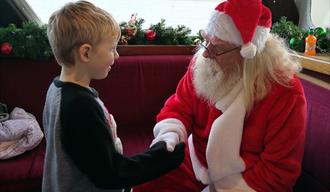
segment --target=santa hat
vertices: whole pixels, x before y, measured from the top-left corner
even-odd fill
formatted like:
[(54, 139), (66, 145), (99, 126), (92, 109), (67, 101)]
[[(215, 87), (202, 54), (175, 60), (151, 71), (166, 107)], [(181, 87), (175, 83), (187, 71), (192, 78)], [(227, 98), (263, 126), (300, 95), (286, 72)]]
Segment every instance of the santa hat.
[(270, 10), (261, 3), (261, 0), (227, 0), (227, 1), (220, 3), (215, 9), (211, 15), (211, 17), (205, 31), (209, 35), (213, 35), (217, 37), (222, 40), (232, 43), (238, 46), (242, 46), (240, 53), (244, 58), (253, 58), (257, 52), (261, 52), (263, 49), (269, 33), (271, 25), (271, 14)]

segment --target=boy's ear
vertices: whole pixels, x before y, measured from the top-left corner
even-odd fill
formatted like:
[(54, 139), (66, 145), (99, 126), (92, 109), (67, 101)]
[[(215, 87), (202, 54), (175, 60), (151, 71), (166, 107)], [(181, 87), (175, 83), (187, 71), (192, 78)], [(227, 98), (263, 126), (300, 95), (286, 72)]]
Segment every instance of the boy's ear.
[(84, 62), (88, 62), (90, 59), (90, 55), (92, 47), (90, 44), (84, 43), (86, 44), (81, 44), (83, 45), (79, 46), (78, 51), (78, 56), (80, 60)]

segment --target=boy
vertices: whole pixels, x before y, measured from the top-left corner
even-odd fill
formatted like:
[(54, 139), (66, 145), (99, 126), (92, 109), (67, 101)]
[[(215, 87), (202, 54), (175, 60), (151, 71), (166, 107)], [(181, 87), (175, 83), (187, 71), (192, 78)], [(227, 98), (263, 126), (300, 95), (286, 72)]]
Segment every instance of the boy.
[(110, 14), (86, 1), (79, 1), (75, 3), (69, 3), (52, 15), (49, 20), (47, 33), (55, 58), (62, 68), (60, 76), (55, 78), (48, 91), (43, 116), (43, 122), (47, 143), (42, 190), (47, 192), (58, 191), (62, 192), (71, 191), (102, 191), (106, 189), (117, 189), (111, 191), (122, 191), (121, 189), (145, 182), (160, 176), (179, 166), (184, 157), (184, 143), (178, 144), (173, 152), (167, 151), (165, 142), (160, 142), (145, 152), (129, 158), (121, 155), (121, 143), (116, 134), (116, 125), (113, 118), (106, 110), (96, 91), (89, 86), (92, 79), (104, 79), (108, 74), (115, 60), (119, 57), (116, 48), (120, 35), (119, 26)]

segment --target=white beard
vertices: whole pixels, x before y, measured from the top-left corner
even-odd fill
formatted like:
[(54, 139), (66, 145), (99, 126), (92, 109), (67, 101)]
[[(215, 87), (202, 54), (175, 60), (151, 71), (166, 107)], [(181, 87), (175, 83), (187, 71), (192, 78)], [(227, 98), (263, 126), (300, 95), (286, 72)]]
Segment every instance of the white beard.
[(226, 96), (235, 85), (241, 78), (241, 67), (237, 64), (232, 64), (233, 66), (228, 68), (230, 70), (224, 71), (214, 59), (210, 59), (206, 58), (202, 55), (203, 51), (200, 50), (195, 54), (196, 60), (193, 67), (193, 83), (196, 90), (197, 95), (201, 97), (211, 104), (214, 104), (221, 99)]

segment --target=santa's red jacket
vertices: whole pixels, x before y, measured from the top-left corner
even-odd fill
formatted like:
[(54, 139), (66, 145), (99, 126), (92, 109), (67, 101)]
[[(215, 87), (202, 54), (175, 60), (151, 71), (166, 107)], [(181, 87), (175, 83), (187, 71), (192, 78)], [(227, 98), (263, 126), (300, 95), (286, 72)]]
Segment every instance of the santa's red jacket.
[[(291, 191), (293, 186), (301, 171), (301, 163), (303, 154), (306, 117), (306, 103), (302, 85), (296, 76), (291, 87), (286, 87), (274, 83), (269, 93), (263, 100), (256, 104), (244, 122), (243, 132), (240, 151), (240, 155), (245, 164), (245, 170), (241, 173), (245, 182), (253, 189), (257, 191)], [(157, 117), (157, 121), (161, 121), (170, 118), (175, 118), (182, 122), (188, 134), (192, 134), (195, 153), (199, 161), (203, 166), (207, 167), (206, 155), (206, 149), (210, 131), (213, 121), (222, 114), (219, 110), (207, 103), (204, 99), (197, 96), (194, 87), (192, 77), (193, 73), (191, 65), (187, 72), (179, 83), (175, 94), (168, 99), (160, 113)]]

